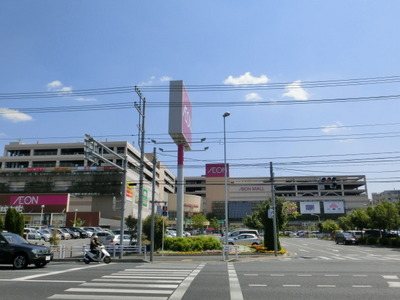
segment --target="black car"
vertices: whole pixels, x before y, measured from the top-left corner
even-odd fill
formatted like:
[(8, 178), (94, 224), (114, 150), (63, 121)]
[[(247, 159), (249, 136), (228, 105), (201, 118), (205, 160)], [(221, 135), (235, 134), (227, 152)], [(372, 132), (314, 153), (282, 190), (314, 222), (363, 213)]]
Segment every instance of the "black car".
[(341, 243), (346, 245), (349, 244), (353, 244), (357, 245), (358, 244), (358, 240), (353, 234), (345, 232), (341, 233), (336, 233), (335, 236), (335, 240), (336, 244), (337, 244)]
[(29, 264), (33, 264), (38, 267), (43, 267), (53, 259), (53, 254), (50, 248), (43, 246), (39, 245), (31, 244), (26, 240), (19, 235), (13, 233), (3, 232), (0, 235), (0, 264), (12, 264), (14, 268), (19, 269), (26, 268)]

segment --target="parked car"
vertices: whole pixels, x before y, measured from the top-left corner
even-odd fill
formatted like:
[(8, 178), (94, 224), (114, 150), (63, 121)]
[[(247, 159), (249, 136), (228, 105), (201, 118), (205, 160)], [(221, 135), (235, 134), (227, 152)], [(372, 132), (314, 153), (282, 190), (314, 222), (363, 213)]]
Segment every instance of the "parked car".
[(349, 244), (353, 244), (357, 245), (358, 244), (358, 240), (355, 236), (350, 233), (346, 232), (341, 232), (343, 233), (335, 233), (335, 240), (336, 244), (337, 244), (341, 243), (346, 245)]
[(49, 241), (51, 236), (51, 232), (48, 230), (44, 229), (40, 229), (38, 230), (37, 230), (40, 235), (41, 235), (41, 239), (47, 242)]
[(82, 229), (78, 227), (69, 227), (69, 229), (76, 233), (77, 233), (79, 238), (87, 238), (88, 236), (87, 232)]
[(52, 228), (51, 230), (56, 232), (57, 236), (58, 234), (60, 238), (62, 240), (67, 240), (71, 239), (71, 235), (64, 229), (60, 228)]
[[(103, 243), (105, 245), (119, 245), (121, 244), (121, 240), (120, 236), (122, 235), (110, 235), (106, 237)], [(123, 245), (127, 246), (131, 244), (130, 237), (131, 236), (126, 234), (124, 235), (123, 236)], [(132, 241), (133, 243), (137, 241)]]
[(99, 232), (95, 234), (98, 236), (98, 240), (100, 243), (104, 243), (105, 239), (109, 236), (114, 236), (116, 235), (109, 233), (111, 232), (104, 231), (103, 232)]
[(60, 227), (63, 229), (67, 231), (71, 236), (71, 238), (75, 239), (80, 238), (80, 236), (79, 232), (77, 232), (73, 230), (71, 229), (73, 228), (67, 227)]
[(259, 237), (259, 233), (258, 230), (252, 229), (236, 229), (231, 232), (228, 233), (228, 237), (232, 237), (232, 238), (237, 236), (241, 234), (253, 234)]
[(31, 228), (24, 228), (24, 238), (30, 240), (41, 240), (42, 238), (41, 234), (39, 233), (37, 229)]
[(43, 267), (53, 259), (53, 254), (50, 248), (44, 246), (31, 244), (27, 242), (24, 238), (14, 233), (2, 232), (0, 235), (0, 264), (12, 264), (16, 269), (20, 269), (25, 268), (30, 264), (34, 264), (38, 267)]
[(228, 244), (233, 245), (260, 245), (261, 243), (261, 241), (259, 237), (255, 234), (247, 233), (242, 233), (244, 234), (240, 234), (234, 237), (229, 237), (228, 240)]

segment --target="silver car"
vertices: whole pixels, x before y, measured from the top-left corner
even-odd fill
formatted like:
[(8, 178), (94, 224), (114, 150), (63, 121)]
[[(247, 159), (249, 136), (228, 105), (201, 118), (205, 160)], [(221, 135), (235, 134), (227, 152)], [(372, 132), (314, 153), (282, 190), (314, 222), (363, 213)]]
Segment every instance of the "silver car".
[(236, 236), (233, 238), (228, 238), (228, 244), (233, 245), (259, 245), (261, 244), (261, 240), (260, 239), (257, 235), (248, 233), (243, 233), (245, 234), (240, 234)]

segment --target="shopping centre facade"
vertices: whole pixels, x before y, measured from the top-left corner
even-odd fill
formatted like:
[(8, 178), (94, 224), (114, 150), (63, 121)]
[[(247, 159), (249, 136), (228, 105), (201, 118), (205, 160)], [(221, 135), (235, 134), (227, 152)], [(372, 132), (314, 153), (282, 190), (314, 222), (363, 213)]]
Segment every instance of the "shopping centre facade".
[[(72, 220), (80, 219), (85, 220), (85, 225), (100, 225), (118, 228), (120, 224), (122, 194), (126, 195), (125, 217), (129, 215), (137, 217), (138, 205), (138, 192), (140, 153), (129, 142), (103, 142), (115, 152), (128, 158), (128, 167), (126, 176), (127, 188), (122, 184), (125, 178), (123, 172), (116, 167), (104, 164), (92, 166), (85, 158), (83, 141), (77, 143), (35, 144), (11, 143), (5, 146), (4, 156), (0, 158), (0, 216), (5, 214), (9, 207), (14, 207), (25, 215), (26, 225), (36, 226), (41, 224), (58, 226), (71, 224)], [(316, 176), (274, 177), (275, 196), (295, 204), (296, 209), (301, 215), (295, 223), (332, 219), (343, 216), (351, 210), (369, 205), (365, 175), (329, 175), (324, 177)], [(204, 170), (204, 175), (195, 177), (185, 177), (184, 216), (186, 220), (197, 213), (215, 216), (220, 220), (224, 220), (225, 208), (225, 179), (224, 164), (206, 164)], [(271, 197), (271, 177), (240, 178), (227, 176), (228, 215), (230, 224), (241, 224), (242, 219), (254, 209), (257, 204)], [(156, 172), (154, 197), (158, 207), (167, 204), (169, 208), (169, 217), (173, 220), (176, 216), (176, 176), (159, 161), (156, 165)], [(146, 154), (144, 164), (144, 180), (142, 214), (143, 219), (150, 214), (153, 178), (153, 169), (152, 154)], [(107, 157), (117, 165), (122, 165), (122, 161), (114, 157)]]
[[(333, 219), (346, 215), (349, 211), (369, 204), (366, 182), (366, 177), (362, 175), (330, 175), (328, 176), (308, 176), (274, 177), (274, 186), (275, 196), (284, 201), (292, 202), (297, 212), (302, 215), (296, 220), (292, 220), (292, 224), (300, 224), (306, 222), (316, 222), (320, 220)], [(250, 178), (228, 177), (227, 182), (228, 215), (230, 224), (240, 225), (242, 219), (251, 212), (261, 202), (271, 198), (272, 192), (271, 177), (254, 177)], [(225, 211), (225, 175), (224, 164), (207, 164), (202, 177), (185, 177), (185, 186), (186, 194), (198, 195), (203, 197), (203, 207), (204, 213), (212, 215), (219, 219), (223, 220)]]

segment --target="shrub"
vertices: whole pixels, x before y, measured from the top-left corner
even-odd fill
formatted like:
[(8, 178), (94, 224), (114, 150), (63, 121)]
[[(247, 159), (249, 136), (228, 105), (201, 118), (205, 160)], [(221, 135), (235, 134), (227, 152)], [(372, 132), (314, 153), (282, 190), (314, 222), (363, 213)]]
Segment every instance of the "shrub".
[(205, 237), (199, 236), (201, 237), (183, 237), (173, 238), (169, 237), (165, 239), (164, 244), (164, 249), (167, 250), (183, 252), (198, 251), (214, 250), (218, 250), (222, 249), (222, 245), (220, 241), (213, 237)]

